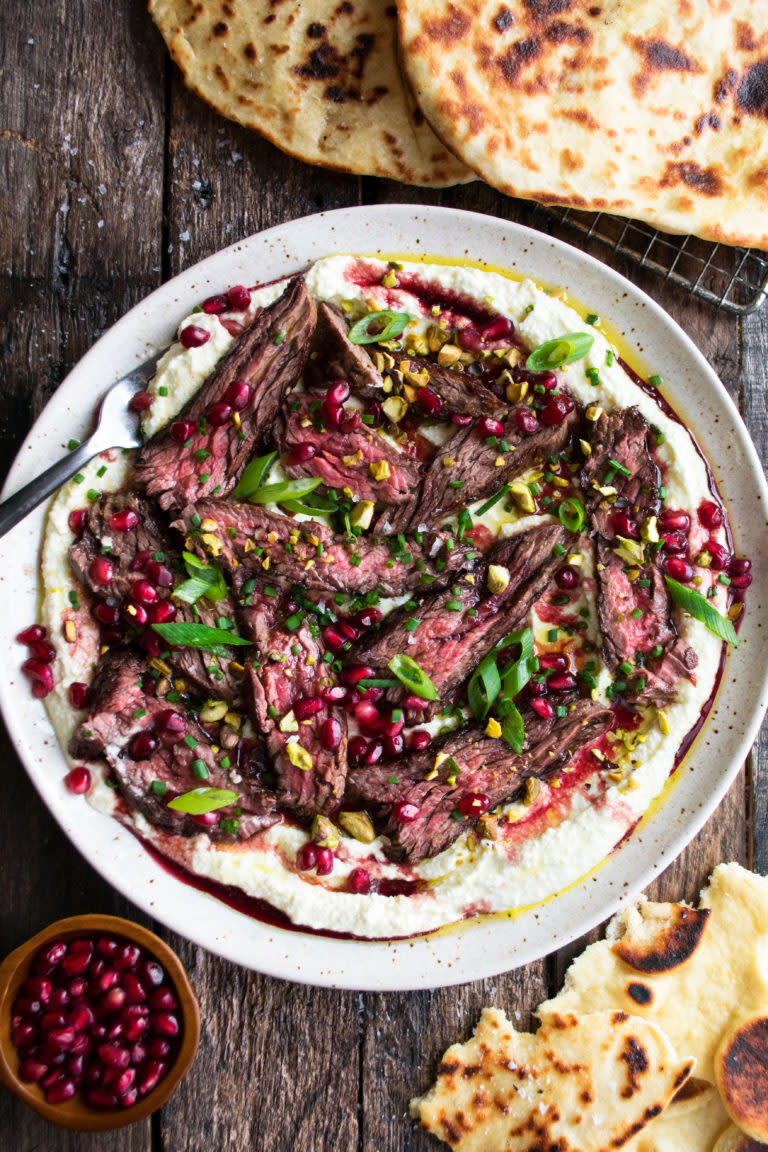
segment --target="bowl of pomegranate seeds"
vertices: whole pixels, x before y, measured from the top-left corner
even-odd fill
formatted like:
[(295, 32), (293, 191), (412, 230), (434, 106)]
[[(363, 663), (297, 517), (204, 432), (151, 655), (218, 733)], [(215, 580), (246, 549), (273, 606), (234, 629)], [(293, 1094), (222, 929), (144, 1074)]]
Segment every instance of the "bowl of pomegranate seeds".
[(199, 1009), (187, 975), (174, 952), (153, 933), (130, 921), (106, 915), (81, 915), (57, 921), (12, 952), (0, 967), (0, 1081), (46, 1119), (62, 1127), (84, 1131), (104, 1131), (133, 1123), (155, 1111), (167, 1100), (191, 1065), (199, 1039)]

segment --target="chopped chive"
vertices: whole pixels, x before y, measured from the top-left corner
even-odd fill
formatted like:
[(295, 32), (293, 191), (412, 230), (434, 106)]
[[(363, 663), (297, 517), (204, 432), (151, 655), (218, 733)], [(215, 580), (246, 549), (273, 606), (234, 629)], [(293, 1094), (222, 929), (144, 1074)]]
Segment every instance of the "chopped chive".
[(193, 736), (189, 735), (184, 737), (184, 741), (190, 749), (193, 749), (198, 745), (196, 740)]
[(595, 324), (599, 323), (600, 318), (598, 314), (591, 313), (586, 316), (586, 323), (594, 326)]
[(167, 793), (167, 784), (161, 780), (153, 780), (150, 785), (150, 789), (154, 795), (162, 796)]
[(410, 632), (415, 631), (418, 627), (420, 623), (419, 619), (413, 618), (409, 618), (403, 626), (405, 630)]
[(209, 779), (209, 772), (203, 760), (199, 759), (196, 759), (191, 762), (190, 768), (194, 777), (198, 779)]
[(619, 665), (619, 669), (623, 674), (628, 675), (632, 673), (633, 669), (632, 665), (627, 661), (622, 661)]
[(547, 631), (547, 638), (548, 642), (553, 643), (558, 640), (559, 632), (559, 628), (554, 628)]
[(67, 444), (67, 450), (72, 451), (80, 445), (80, 441), (75, 439), (70, 439)]
[(605, 361), (606, 366), (612, 366), (614, 359), (614, 354), (612, 349), (608, 348), (606, 352)]
[(79, 484), (82, 483), (85, 477), (82, 473), (77, 473), (74, 478), (74, 482)]
[(643, 614), (642, 608), (638, 608), (634, 609), (630, 614), (632, 618), (636, 619), (640, 618)]
[(608, 463), (614, 470), (619, 472), (626, 477), (630, 477), (632, 474), (631, 470), (610, 457)]

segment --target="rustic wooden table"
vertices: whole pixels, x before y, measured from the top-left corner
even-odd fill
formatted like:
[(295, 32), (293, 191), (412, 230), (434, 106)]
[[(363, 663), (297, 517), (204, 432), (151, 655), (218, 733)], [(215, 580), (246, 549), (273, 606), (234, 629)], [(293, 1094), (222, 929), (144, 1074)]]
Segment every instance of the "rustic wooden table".
[[(1, 285), (0, 342), (3, 462), (7, 468), (23, 436), (62, 378), (105, 329), (154, 288), (192, 263), (243, 236), (305, 214), (354, 204), (399, 201), (450, 205), (531, 223), (531, 208), (476, 184), (437, 193), (327, 172), (290, 159), (259, 138), (220, 118), (184, 89), (140, 0), (119, 0), (108, 9), (96, 0), (41, 1), (33, 6), (12, 0), (0, 9), (0, 42), (6, 51), (0, 126)], [(427, 1086), (445, 1045), (471, 1032), (482, 1005), (493, 1002), (526, 1015), (559, 985), (569, 958), (584, 942), (519, 971), (462, 987), (410, 994), (362, 994), (312, 989), (248, 973), (161, 929), (185, 962), (200, 999), (203, 1023), (200, 1050), (191, 1072), (166, 1107), (149, 1120), (113, 1134), (86, 1136), (53, 1129), (9, 1094), (0, 1092), (0, 1149), (15, 1152), (109, 1149), (113, 1152), (212, 1150), (291, 1152), (395, 1152), (438, 1147), (406, 1120), (408, 1097)], [(71, 846), (37, 797), (4, 733), (0, 829), (3, 890), (0, 917), (0, 955), (57, 917), (88, 910), (146, 918), (114, 893)], [(768, 307), (740, 322), (625, 264), (619, 269), (657, 298), (702, 349), (739, 405), (764, 460), (768, 451), (764, 363), (768, 352)], [(768, 873), (768, 736), (764, 735), (715, 816), (649, 892), (656, 899), (694, 898), (715, 863), (731, 859)]]

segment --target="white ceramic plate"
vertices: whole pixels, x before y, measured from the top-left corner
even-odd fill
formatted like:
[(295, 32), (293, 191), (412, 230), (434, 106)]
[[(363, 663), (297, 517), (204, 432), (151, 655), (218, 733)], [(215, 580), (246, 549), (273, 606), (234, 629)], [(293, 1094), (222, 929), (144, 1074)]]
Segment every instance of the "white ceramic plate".
[(40, 509), (0, 542), (0, 634), (7, 670), (0, 686), (0, 702), (9, 731), (37, 790), (67, 835), (104, 878), (159, 922), (235, 962), (278, 977), (314, 984), (375, 990), (428, 988), (488, 977), (540, 958), (595, 926), (665, 869), (718, 805), (754, 740), (768, 697), (768, 650), (760, 630), (768, 600), (768, 489), (756, 454), (731, 399), (693, 343), (654, 302), (612, 270), (564, 243), (498, 218), (440, 208), (385, 205), (317, 214), (259, 234), (208, 258), (157, 290), (104, 335), (62, 383), (20, 450), (4, 490), (9, 495), (59, 456), (68, 439), (82, 437), (95, 401), (110, 384), (172, 339), (178, 321), (201, 299), (232, 284), (268, 281), (299, 269), (320, 256), (336, 252), (428, 254), (482, 260), (567, 288), (590, 309), (614, 322), (668, 384), (666, 395), (700, 440), (730, 512), (738, 553), (752, 557), (755, 575), (738, 652), (730, 653), (718, 699), (665, 804), (589, 878), (542, 906), (513, 918), (469, 922), (431, 936), (396, 942), (340, 940), (269, 927), (184, 884), (159, 867), (130, 833), (63, 789), (64, 762), (41, 704), (33, 700), (18, 667), (25, 655), (12, 637), (36, 618), (38, 551), (44, 512)]

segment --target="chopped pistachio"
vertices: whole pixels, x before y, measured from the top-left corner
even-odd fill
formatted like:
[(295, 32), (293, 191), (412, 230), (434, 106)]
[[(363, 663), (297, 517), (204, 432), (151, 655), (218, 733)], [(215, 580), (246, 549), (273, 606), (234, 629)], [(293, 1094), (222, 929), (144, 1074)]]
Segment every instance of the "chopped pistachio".
[(642, 521), (640, 533), (642, 540), (649, 543), (658, 543), (660, 538), (658, 530), (657, 519), (655, 516), (648, 516)]
[(381, 282), (382, 286), (390, 289), (397, 287), (397, 278), (394, 269), (390, 269), (390, 271), (385, 274)]
[(585, 415), (587, 420), (594, 422), (598, 420), (603, 414), (603, 409), (598, 405), (589, 405), (586, 410)]
[(712, 556), (710, 552), (704, 550), (695, 557), (695, 563), (701, 567), (708, 568), (711, 566)]
[(200, 719), (205, 723), (217, 722), (225, 717), (228, 711), (228, 706), (225, 701), (207, 700), (199, 715)]
[(360, 448), (356, 453), (343, 456), (342, 461), (345, 465), (353, 467), (359, 465), (362, 461), (363, 457), (363, 453)]
[(389, 420), (397, 424), (406, 414), (408, 407), (407, 402), (400, 396), (391, 396), (382, 402), (382, 409)]
[(200, 528), (202, 532), (212, 532), (216, 530), (218, 526), (217, 522), (211, 518), (206, 518), (201, 521)]
[(643, 566), (645, 557), (643, 545), (638, 541), (620, 536), (616, 536), (618, 544), (613, 550), (622, 560), (631, 565), (638, 565)]
[(64, 625), (64, 636), (67, 643), (75, 643), (78, 636), (76, 623), (71, 620), (67, 620)]
[(338, 821), (342, 829), (355, 839), (362, 843), (369, 844), (375, 839), (375, 832), (372, 822), (366, 813), (357, 811), (339, 812)]
[(667, 715), (663, 710), (659, 710), (657, 716), (659, 727), (664, 735), (670, 735), (670, 727)]
[(526, 781), (526, 789), (524, 801), (525, 806), (530, 806), (541, 793), (542, 787), (540, 780), (534, 777), (528, 777)]
[(487, 578), (487, 584), (489, 591), (493, 594), (501, 593), (508, 585), (510, 581), (510, 574), (509, 569), (504, 566), (491, 564), (488, 569)]
[(485, 735), (486, 735), (492, 738), (500, 738), (502, 733), (502, 728), (498, 721), (493, 717), (489, 717), (485, 730)]
[(368, 501), (358, 501), (351, 510), (350, 515), (350, 525), (354, 527), (365, 529), (369, 528), (372, 522), (374, 510), (374, 502)]
[(566, 559), (566, 563), (571, 566), (580, 567), (583, 565), (584, 561), (583, 555), (579, 553), (568, 554)]
[(288, 733), (298, 732), (299, 728), (298, 722), (293, 710), (289, 710), (282, 718), (279, 723), (279, 728), (281, 732)]
[(384, 480), (390, 478), (390, 468), (389, 463), (385, 460), (369, 462), (369, 471), (372, 477), (376, 480)]
[(437, 359), (438, 365), (442, 367), (450, 367), (457, 363), (460, 359), (463, 351), (457, 345), (450, 343), (445, 343), (440, 349)]
[(494, 841), (498, 839), (499, 835), (498, 819), (487, 813), (481, 816), (477, 821), (476, 830), (481, 839)]
[(535, 513), (535, 502), (532, 494), (527, 484), (521, 481), (515, 481), (510, 484), (509, 495), (519, 510), (525, 513)]
[(587, 457), (591, 454), (592, 450), (589, 442), (583, 439), (579, 439), (579, 444), (581, 448), (583, 456)]
[(209, 532), (204, 532), (200, 538), (207, 550), (212, 556), (216, 557), (220, 555), (222, 551), (222, 546), (220, 541), (216, 536)]
[(296, 742), (286, 744), (286, 751), (288, 758), (293, 765), (303, 771), (311, 771), (313, 767), (312, 757), (308, 751)]
[(340, 842), (340, 834), (333, 822), (323, 815), (318, 814), (314, 818), (312, 828), (312, 842), (319, 847), (328, 848), (335, 850), (338, 846)]

